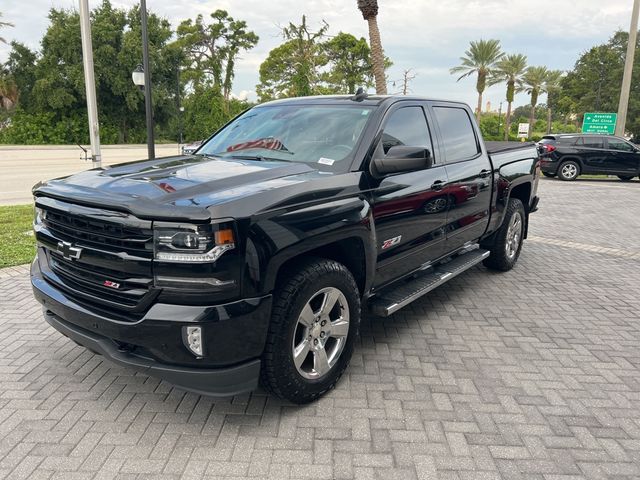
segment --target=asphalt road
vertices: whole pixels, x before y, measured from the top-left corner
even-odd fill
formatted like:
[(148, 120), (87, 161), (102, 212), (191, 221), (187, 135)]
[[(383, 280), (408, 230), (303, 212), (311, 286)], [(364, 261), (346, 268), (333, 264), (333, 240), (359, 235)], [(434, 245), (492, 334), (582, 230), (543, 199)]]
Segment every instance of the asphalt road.
[[(23, 204), (32, 202), (31, 189), (33, 185), (40, 181), (67, 175), (92, 168), (91, 160), (86, 162), (80, 159), (82, 152), (78, 146), (0, 146), (0, 205)], [(103, 146), (102, 150), (103, 164), (108, 165), (147, 158), (147, 145), (128, 145), (126, 146)], [(178, 144), (173, 144), (156, 146), (156, 157), (178, 154)]]
[(463, 274), (387, 319), (365, 315), (351, 364), (339, 384), (320, 401), (299, 408), (260, 392), (219, 400), (183, 392), (169, 384), (109, 363), (54, 331), (43, 319), (40, 307), (31, 296), (27, 267), (0, 270), (0, 479), (271, 479), (528, 480), (637, 480), (640, 476), (640, 226), (640, 182), (596, 181), (564, 182), (544, 179), (540, 182), (541, 208), (532, 218), (530, 233), (516, 269), (506, 273), (489, 272), (482, 265)]

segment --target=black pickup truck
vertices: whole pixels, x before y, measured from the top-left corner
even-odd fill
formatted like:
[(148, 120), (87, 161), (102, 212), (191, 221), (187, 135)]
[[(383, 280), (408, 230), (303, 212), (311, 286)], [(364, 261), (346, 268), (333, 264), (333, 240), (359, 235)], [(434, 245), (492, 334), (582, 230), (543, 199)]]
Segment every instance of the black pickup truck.
[(38, 251), (30, 273), (35, 296), (42, 304), (46, 321), (70, 339), (113, 361), (167, 380), (183, 389), (224, 397), (257, 388), (259, 379), (268, 390), (297, 404), (312, 401), (333, 387), (349, 364), (364, 309), (385, 317), (480, 262), (493, 269), (505, 271), (514, 267), (527, 234), (529, 214), (536, 210), (539, 158), (534, 144), (485, 144), (469, 107), (457, 102), (360, 94), (289, 99), (259, 105), (243, 113), (209, 138), (194, 154), (156, 159), (91, 170), (34, 186)]

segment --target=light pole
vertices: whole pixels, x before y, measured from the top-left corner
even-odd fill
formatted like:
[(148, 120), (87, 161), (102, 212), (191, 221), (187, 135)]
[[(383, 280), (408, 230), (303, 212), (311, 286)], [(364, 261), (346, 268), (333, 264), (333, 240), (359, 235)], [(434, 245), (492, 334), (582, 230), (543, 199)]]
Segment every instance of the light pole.
[(640, 8), (640, 0), (634, 0), (628, 43), (625, 62), (624, 72), (618, 109), (617, 122), (615, 132), (616, 136), (624, 136), (631, 84), (636, 42), (637, 40), (638, 20)]
[(94, 67), (91, 36), (91, 29), (89, 13), (88, 0), (80, 0), (80, 20), (83, 61), (84, 74), (88, 116), (93, 167), (97, 168), (101, 167), (101, 157), (99, 129), (96, 94), (94, 72)]
[(498, 137), (500, 136), (501, 126), (501, 118), (502, 106), (502, 102), (499, 103), (498, 120)]
[(154, 132), (153, 123), (152, 94), (151, 72), (149, 58), (149, 47), (148, 36), (147, 17), (146, 0), (140, 0), (141, 21), (143, 56), (144, 86), (147, 135), (148, 156), (150, 160), (155, 158)]

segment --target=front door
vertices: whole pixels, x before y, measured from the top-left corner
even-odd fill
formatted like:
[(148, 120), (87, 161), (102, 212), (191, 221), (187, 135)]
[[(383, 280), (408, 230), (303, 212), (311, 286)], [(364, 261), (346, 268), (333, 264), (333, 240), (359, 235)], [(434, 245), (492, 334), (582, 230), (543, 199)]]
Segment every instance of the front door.
[(640, 154), (633, 145), (619, 138), (609, 137), (607, 140), (607, 149), (608, 155), (605, 164), (607, 172), (622, 175), (634, 176), (638, 174), (640, 161)]
[(425, 111), (421, 105), (408, 102), (400, 102), (388, 112), (383, 123), (381, 139), (374, 155), (384, 155), (392, 146), (401, 145), (427, 148), (432, 153), (433, 167), (422, 170), (389, 175), (374, 183), (372, 193), (373, 213), (377, 238), (377, 269), (375, 286), (383, 285), (418, 268), (422, 265), (445, 254), (445, 225), (448, 205), (443, 190), (447, 180), (445, 169), (434, 149), (431, 132), (427, 123)]

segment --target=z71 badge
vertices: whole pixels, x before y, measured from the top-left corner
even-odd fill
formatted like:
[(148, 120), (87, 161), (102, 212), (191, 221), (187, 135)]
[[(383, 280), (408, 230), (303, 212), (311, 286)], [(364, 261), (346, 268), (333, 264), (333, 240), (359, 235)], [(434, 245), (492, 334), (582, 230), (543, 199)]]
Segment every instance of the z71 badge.
[(390, 239), (384, 241), (381, 248), (383, 250), (385, 250), (391, 247), (400, 243), (402, 236), (397, 236)]

